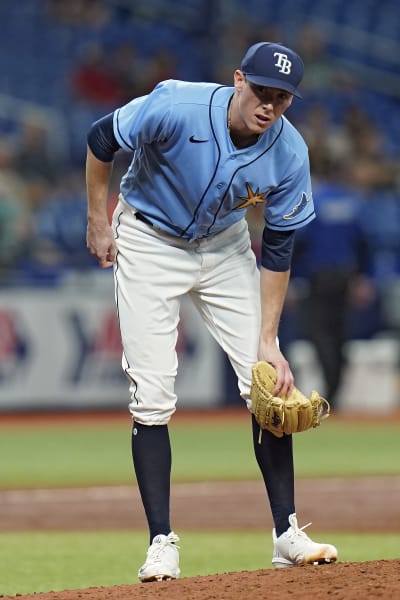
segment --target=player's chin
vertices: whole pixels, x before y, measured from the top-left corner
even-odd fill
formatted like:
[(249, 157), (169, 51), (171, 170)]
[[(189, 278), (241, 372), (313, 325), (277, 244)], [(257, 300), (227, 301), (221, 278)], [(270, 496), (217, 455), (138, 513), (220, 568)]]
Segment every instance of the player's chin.
[(258, 134), (256, 135), (261, 135), (271, 127), (272, 123), (273, 122), (269, 121), (261, 124), (257, 124), (254, 128), (254, 133)]

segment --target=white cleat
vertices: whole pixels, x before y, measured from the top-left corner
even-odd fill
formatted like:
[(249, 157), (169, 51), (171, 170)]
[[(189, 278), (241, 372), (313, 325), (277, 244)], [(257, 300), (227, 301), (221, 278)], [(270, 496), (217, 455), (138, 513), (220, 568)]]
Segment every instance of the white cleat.
[(337, 550), (332, 544), (321, 544), (312, 541), (303, 531), (309, 524), (301, 528), (298, 527), (296, 515), (294, 513), (288, 517), (290, 526), (282, 535), (277, 538), (275, 530), (273, 530), (273, 536), (274, 548), (273, 552), (272, 563), (275, 568), (284, 568), (309, 564), (313, 565), (328, 564), (337, 561)]
[(141, 582), (161, 581), (177, 579), (180, 575), (179, 562), (179, 550), (175, 543), (179, 541), (179, 537), (174, 532), (170, 532), (167, 536), (162, 534), (155, 536), (147, 552), (146, 560), (138, 572), (138, 577)]

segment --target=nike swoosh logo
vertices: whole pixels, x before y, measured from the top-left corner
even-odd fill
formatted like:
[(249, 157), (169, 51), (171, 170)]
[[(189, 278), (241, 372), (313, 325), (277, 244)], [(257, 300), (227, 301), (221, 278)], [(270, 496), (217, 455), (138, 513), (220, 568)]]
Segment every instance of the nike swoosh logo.
[(208, 141), (208, 139), (197, 139), (192, 135), (189, 139), (190, 142), (195, 143), (203, 143)]

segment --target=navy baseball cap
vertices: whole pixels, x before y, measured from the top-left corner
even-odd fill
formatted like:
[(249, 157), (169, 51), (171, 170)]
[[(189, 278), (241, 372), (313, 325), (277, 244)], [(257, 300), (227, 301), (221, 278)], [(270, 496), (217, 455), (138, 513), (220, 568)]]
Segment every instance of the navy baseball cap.
[(303, 98), (297, 88), (303, 76), (304, 68), (304, 63), (298, 54), (292, 50), (280, 44), (267, 42), (261, 42), (253, 45), (248, 49), (241, 63), (241, 69), (249, 82), (266, 87), (271, 87), (285, 90), (297, 97)]

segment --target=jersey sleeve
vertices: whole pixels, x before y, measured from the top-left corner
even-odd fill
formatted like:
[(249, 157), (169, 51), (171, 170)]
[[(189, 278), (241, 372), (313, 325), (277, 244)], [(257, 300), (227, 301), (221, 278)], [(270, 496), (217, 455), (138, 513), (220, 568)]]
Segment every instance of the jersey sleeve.
[(114, 112), (114, 117), (113, 124), (115, 137), (121, 147), (127, 151), (133, 151), (137, 148), (145, 144), (149, 144), (155, 141), (160, 141), (167, 138), (169, 134), (168, 126), (171, 103), (171, 95), (169, 82), (160, 82), (150, 94), (134, 99)]
[(312, 192), (309, 162), (308, 157), (296, 168), (292, 170), (276, 189), (271, 192), (268, 196), (264, 212), (264, 216), (266, 224), (270, 229), (281, 230), (292, 230), (300, 228), (312, 221), (316, 217), (315, 213)]

